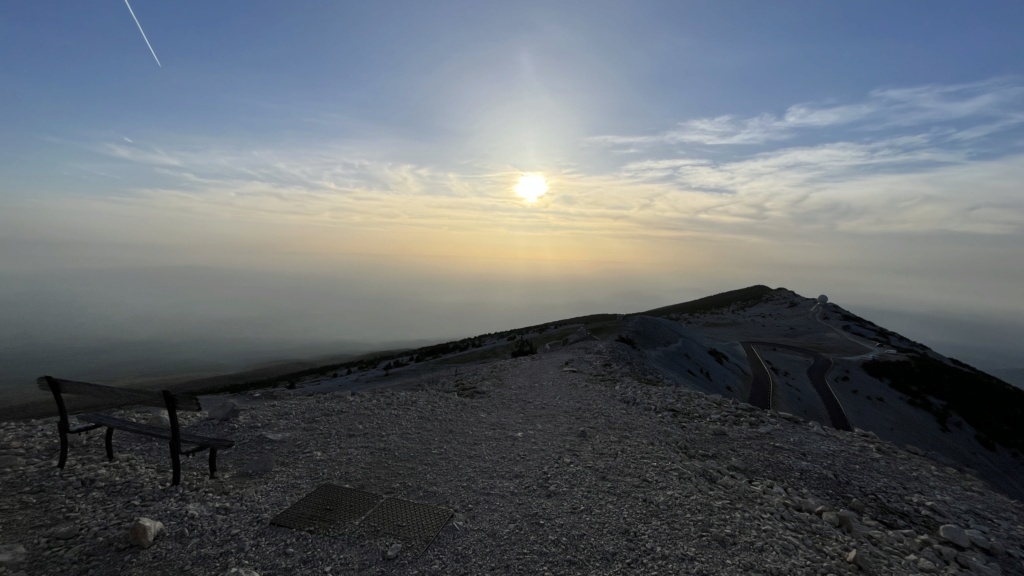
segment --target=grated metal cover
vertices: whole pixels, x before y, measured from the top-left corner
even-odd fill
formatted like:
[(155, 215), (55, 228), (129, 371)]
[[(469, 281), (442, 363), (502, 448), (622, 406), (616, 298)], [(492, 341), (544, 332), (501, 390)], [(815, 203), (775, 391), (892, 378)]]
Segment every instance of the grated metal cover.
[(270, 523), (276, 525), (305, 531), (332, 534), (344, 532), (374, 508), (381, 500), (383, 496), (359, 490), (329, 484), (325, 483), (273, 518)]
[(420, 556), (441, 531), (453, 514), (451, 510), (436, 507), (397, 498), (387, 498), (378, 504), (361, 522), (361, 527), (380, 533), (391, 535), (399, 539), (414, 556)]

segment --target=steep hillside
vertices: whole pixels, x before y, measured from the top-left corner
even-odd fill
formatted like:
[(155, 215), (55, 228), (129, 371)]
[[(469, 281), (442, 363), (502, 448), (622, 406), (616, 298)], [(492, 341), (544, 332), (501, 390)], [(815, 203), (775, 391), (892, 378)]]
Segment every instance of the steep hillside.
[[(785, 289), (768, 290), (754, 287), (652, 311), (663, 317), (633, 316), (623, 323), (622, 331), (641, 353), (651, 378), (667, 384), (749, 401), (754, 374), (760, 364), (767, 372), (771, 408), (830, 426), (827, 403), (837, 401), (852, 427), (874, 432), (886, 440), (927, 453), (941, 463), (974, 470), (1000, 489), (1018, 498), (1024, 498), (1024, 391), (854, 314), (831, 302), (825, 305)], [(816, 386), (811, 373), (814, 362), (827, 362), (829, 368)], [(743, 341), (751, 345), (758, 357), (747, 358), (740, 345)], [(710, 349), (721, 355), (721, 364), (709, 355)]]

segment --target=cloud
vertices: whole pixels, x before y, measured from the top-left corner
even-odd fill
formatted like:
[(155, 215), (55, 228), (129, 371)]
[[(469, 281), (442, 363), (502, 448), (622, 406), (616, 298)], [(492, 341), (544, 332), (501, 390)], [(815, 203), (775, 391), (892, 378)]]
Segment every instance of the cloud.
[(688, 144), (715, 146), (758, 145), (789, 140), (806, 133), (828, 128), (854, 128), (862, 130), (878, 130), (886, 128), (942, 124), (967, 119), (1000, 119), (989, 124), (990, 130), (980, 135), (987, 135), (1021, 123), (1019, 110), (1024, 106), (1024, 86), (1009, 79), (994, 79), (989, 81), (954, 85), (930, 85), (906, 88), (888, 88), (871, 91), (863, 102), (844, 104), (810, 102), (792, 105), (781, 115), (765, 113), (747, 118), (729, 115), (687, 120), (664, 132), (648, 135), (605, 135), (593, 137), (591, 143), (629, 147)]
[(790, 107), (783, 118), (785, 127), (812, 127), (817, 128), (848, 124), (865, 118), (876, 111), (877, 107), (871, 103), (834, 106), (816, 106), (808, 104), (798, 104)]
[(1024, 144), (1018, 132), (1024, 121), (1024, 84), (1005, 78), (967, 84), (876, 89), (861, 102), (791, 105), (783, 115), (763, 114), (746, 118), (733, 115), (689, 120), (656, 135), (597, 137), (590, 142), (617, 151), (620, 146), (631, 146), (632, 155), (609, 155), (610, 177), (623, 181), (622, 188), (640, 184), (656, 196), (646, 226), (667, 226), (665, 219), (695, 230), (728, 230), (755, 238), (809, 237), (824, 232), (854, 234), (949, 232), (988, 235), (1020, 235), (1024, 230), (1024, 201), (1013, 191), (1024, 174)]
[(599, 136), (592, 138), (592, 142), (615, 145), (644, 145), (693, 143), (713, 145), (738, 144), (758, 144), (775, 140), (784, 140), (790, 137), (785, 128), (785, 121), (768, 114), (745, 119), (729, 115), (710, 118), (692, 120), (681, 123), (678, 128), (655, 135), (645, 136)]
[(751, 145), (787, 140), (793, 137), (797, 128), (820, 128), (853, 123), (866, 117), (876, 110), (870, 104), (838, 106), (818, 106), (810, 104), (799, 104), (790, 107), (781, 117), (766, 113), (747, 118), (728, 115), (690, 120), (680, 123), (677, 128), (656, 135), (636, 136), (598, 136), (591, 139), (594, 143), (620, 146), (625, 145), (664, 145), (679, 144), (726, 145)]
[[(831, 230), (853, 233), (908, 232), (939, 230), (987, 234), (1012, 234), (1024, 231), (1024, 204), (1013, 192), (1016, 180), (1024, 177), (1024, 155), (1018, 154), (985, 161), (973, 160), (970, 151), (938, 147), (929, 134), (885, 139), (863, 143), (839, 142), (813, 146), (784, 148), (727, 161), (690, 158), (634, 161), (623, 166), (615, 175), (623, 180), (674, 189), (678, 198), (690, 198), (689, 207), (704, 225), (739, 226), (753, 236), (793, 236)], [(658, 208), (663, 215), (671, 213), (665, 205)], [(677, 208), (676, 213), (685, 217), (685, 211)]]
[(126, 146), (121, 144), (107, 143), (102, 145), (101, 152), (111, 157), (132, 162), (158, 166), (183, 166), (183, 161), (169, 153), (157, 148), (144, 148), (136, 146)]
[[(87, 169), (120, 177), (92, 199), (89, 210), (139, 211), (167, 218), (174, 214), (225, 223), (225, 229), (282, 226), (326, 230), (296, 250), (322, 249), (313, 245), (379, 245), (396, 254), (454, 253), (461, 249), (514, 255), (526, 250), (543, 250), (552, 258), (558, 245), (576, 258), (606, 257), (580, 245), (582, 240), (607, 247), (635, 241), (630, 253), (607, 258), (645, 258), (642, 243), (684, 238), (688, 241), (758, 242), (813, 238), (822, 234), (917, 234), (931, 231), (994, 235), (1020, 234), (1024, 203), (1011, 192), (1024, 177), (1024, 149), (999, 139), (1024, 123), (1023, 116), (1009, 105), (1017, 97), (1013, 83), (1001, 81), (957, 86), (875, 90), (861, 103), (792, 104), (782, 115), (761, 114), (747, 119), (734, 115), (688, 120), (658, 135), (595, 138), (575, 156), (547, 171), (552, 190), (537, 205), (527, 208), (511, 193), (519, 172), (515, 168), (453, 157), (451, 151), (423, 154), (424, 144), (387, 140), (313, 141), (253, 145), (245, 141), (201, 136), (90, 143), (97, 159)], [(625, 145), (636, 151), (630, 155), (602, 154)], [(898, 112), (918, 119), (913, 123), (892, 123)]]
[(1024, 104), (1024, 86), (1006, 79), (994, 79), (981, 82), (953, 85), (930, 85), (906, 88), (879, 89), (871, 92), (871, 100), (878, 103), (880, 109), (885, 110), (884, 125), (909, 126), (926, 123), (947, 122), (968, 118), (986, 118), (1015, 116)]

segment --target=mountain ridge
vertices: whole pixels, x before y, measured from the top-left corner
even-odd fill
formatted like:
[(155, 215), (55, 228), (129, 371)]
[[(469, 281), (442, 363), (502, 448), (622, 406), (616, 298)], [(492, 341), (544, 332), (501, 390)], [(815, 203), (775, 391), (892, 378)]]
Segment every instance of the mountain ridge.
[[(509, 357), (516, 347), (545, 354), (588, 338), (618, 342), (635, 354), (639, 371), (647, 374), (651, 383), (684, 387), (745, 402), (750, 400), (754, 365), (740, 343), (757, 341), (758, 356), (774, 382), (769, 407), (827, 426), (832, 424), (806, 373), (812, 354), (826, 355), (833, 364), (826, 375), (827, 385), (849, 415), (852, 426), (872, 431), (897, 444), (915, 446), (941, 462), (976, 471), (1002, 490), (1021, 500), (1024, 496), (1024, 463), (1024, 392), (964, 363), (947, 357), (830, 302), (823, 304), (784, 288), (756, 285), (634, 313), (585, 315), (411, 349), (362, 355), (357, 358), (261, 376), (256, 372), (232, 378), (206, 379), (178, 384), (177, 388), (207, 394), (220, 394), (267, 388), (296, 388), (310, 392), (342, 388), (357, 391), (406, 386), (477, 364), (485, 364)], [(35, 409), (50, 410), (46, 399), (41, 399)], [(783, 345), (803, 349), (806, 354), (783, 349)]]

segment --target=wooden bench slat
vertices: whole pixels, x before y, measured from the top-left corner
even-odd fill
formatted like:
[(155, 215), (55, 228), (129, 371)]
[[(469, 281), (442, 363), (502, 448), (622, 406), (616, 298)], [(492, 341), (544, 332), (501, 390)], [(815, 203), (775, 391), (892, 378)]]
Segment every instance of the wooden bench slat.
[[(208, 448), (210, 477), (215, 477), (217, 450), (233, 447), (234, 442), (226, 439), (208, 437), (181, 432), (177, 415), (180, 410), (202, 411), (198, 397), (184, 394), (175, 394), (170, 391), (137, 390), (42, 376), (36, 380), (40, 389), (52, 391), (56, 402), (60, 419), (57, 426), (60, 439), (60, 455), (57, 468), (63, 469), (67, 461), (68, 445), (68, 434), (78, 434), (100, 426), (107, 427), (105, 442), (108, 460), (114, 460), (112, 439), (114, 429), (169, 441), (173, 471), (172, 486), (180, 483), (180, 455), (190, 455)], [(169, 428), (134, 422), (99, 412), (82, 413), (76, 418), (90, 425), (71, 428), (66, 405), (63, 398), (64, 394), (79, 394), (101, 399), (117, 405), (143, 405), (167, 409)], [(193, 449), (183, 450), (182, 444), (196, 445)]]
[[(50, 382), (56, 383), (59, 387), (61, 393), (84, 395), (108, 399), (115, 403), (126, 404), (135, 404), (161, 408), (165, 408), (166, 404), (162, 392), (124, 388), (44, 376), (37, 379), (37, 384), (40, 389), (50, 391)], [(197, 396), (184, 394), (173, 394), (176, 410), (193, 411), (203, 410)]]
[(180, 440), (181, 442), (219, 449), (225, 449), (233, 447), (234, 443), (232, 440), (217, 438), (201, 436), (189, 433), (180, 433)]
[[(169, 440), (171, 436), (171, 429), (134, 422), (101, 413), (78, 414), (77, 418), (81, 421), (93, 423), (137, 434)], [(230, 440), (203, 436), (182, 432), (179, 436), (180, 442), (222, 449), (231, 448), (234, 443)]]
[(136, 404), (164, 408), (165, 402), (161, 392), (120, 388), (77, 381), (67, 380), (44, 376), (37, 380), (39, 387), (44, 390), (50, 391), (50, 382), (56, 383), (62, 394), (75, 394), (108, 399), (114, 402), (129, 404)]
[(192, 395), (172, 393), (175, 405), (175, 409), (181, 411), (188, 411), (197, 412), (203, 410), (198, 397)]

